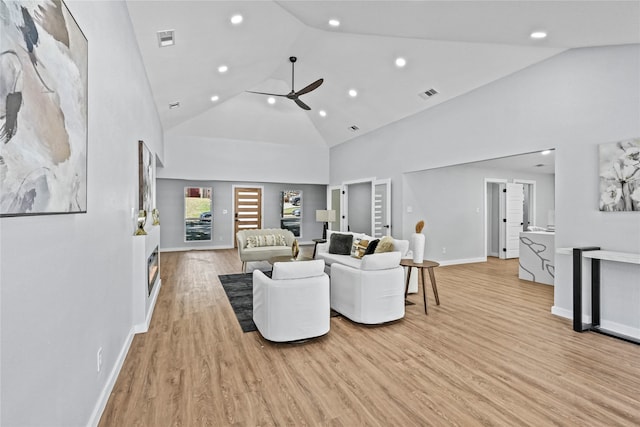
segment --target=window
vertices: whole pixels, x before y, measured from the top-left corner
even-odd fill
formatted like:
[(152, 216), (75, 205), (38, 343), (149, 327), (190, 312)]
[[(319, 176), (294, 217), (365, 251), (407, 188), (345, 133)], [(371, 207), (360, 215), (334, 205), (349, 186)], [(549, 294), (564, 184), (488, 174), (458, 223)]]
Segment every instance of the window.
[(185, 241), (212, 241), (212, 187), (185, 187)]
[(301, 237), (301, 232), (302, 204), (302, 191), (298, 190), (291, 190), (281, 192), (281, 228), (289, 230), (293, 233), (295, 237)]

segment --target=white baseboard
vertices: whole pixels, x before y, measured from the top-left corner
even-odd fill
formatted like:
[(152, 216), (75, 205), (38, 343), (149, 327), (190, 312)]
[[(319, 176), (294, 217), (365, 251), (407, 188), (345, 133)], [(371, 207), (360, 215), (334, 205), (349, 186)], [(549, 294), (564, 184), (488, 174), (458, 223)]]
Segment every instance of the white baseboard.
[[(180, 247), (166, 248), (164, 247), (160, 248), (160, 252), (181, 252), (186, 251), (209, 250), (232, 249), (234, 249), (234, 245), (213, 245), (211, 246), (187, 247)], [(302, 241), (298, 243), (301, 245), (308, 246), (315, 245), (315, 242), (311, 241)]]
[(640, 328), (636, 328), (626, 325), (621, 324), (614, 322), (605, 320), (601, 320), (601, 328), (638, 339), (640, 339)]
[(174, 252), (191, 251), (208, 250), (229, 249), (233, 249), (233, 246), (225, 245), (214, 245), (210, 246), (188, 247), (160, 248), (160, 252)]
[(150, 309), (149, 309), (144, 323), (133, 325), (117, 358), (114, 367), (110, 373), (108, 378), (91, 415), (90, 419), (87, 426), (92, 427), (97, 427), (103, 412), (106, 407), (110, 395), (121, 370), (133, 340), (135, 334), (147, 332), (151, 321), (157, 300), (163, 281), (159, 279), (153, 288), (154, 290), (151, 296)]
[(551, 307), (551, 313), (554, 315), (568, 319), (573, 319), (573, 314), (572, 310), (565, 309), (554, 305), (554, 306)]
[[(640, 328), (637, 328), (607, 320), (601, 320), (600, 325), (602, 329), (606, 329), (617, 333), (640, 339)], [(552, 306), (551, 313), (557, 316), (573, 320), (573, 311), (555, 306)], [(583, 314), (583, 323), (591, 323), (592, 320), (590, 315)]]
[(442, 266), (455, 265), (462, 264), (475, 263), (486, 262), (488, 258), (484, 257), (479, 257), (475, 258), (461, 259), (452, 260), (436, 261)]
[(93, 411), (87, 424), (88, 427), (97, 427), (104, 410), (106, 407), (109, 398), (123, 365), (135, 334), (133, 327), (129, 332), (126, 338), (123, 346), (117, 358), (114, 366), (97, 401)]

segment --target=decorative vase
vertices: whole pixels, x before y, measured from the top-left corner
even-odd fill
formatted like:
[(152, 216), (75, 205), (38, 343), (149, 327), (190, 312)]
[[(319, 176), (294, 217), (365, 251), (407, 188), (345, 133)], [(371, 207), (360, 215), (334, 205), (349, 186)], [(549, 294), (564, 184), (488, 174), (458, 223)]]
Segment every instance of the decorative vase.
[(413, 263), (422, 263), (424, 260), (425, 238), (424, 234), (418, 233), (414, 233), (411, 237), (411, 244), (413, 248)]
[(292, 246), (292, 255), (293, 259), (297, 259), (298, 256), (300, 251), (299, 246), (297, 239), (294, 239)]
[(151, 213), (153, 220), (152, 225), (159, 225), (160, 223), (160, 219), (159, 212), (157, 208), (154, 208)]
[(139, 211), (137, 219), (137, 225), (138, 227), (135, 233), (136, 236), (141, 235), (147, 235), (147, 234), (144, 228), (147, 218), (147, 214), (146, 210), (143, 209)]

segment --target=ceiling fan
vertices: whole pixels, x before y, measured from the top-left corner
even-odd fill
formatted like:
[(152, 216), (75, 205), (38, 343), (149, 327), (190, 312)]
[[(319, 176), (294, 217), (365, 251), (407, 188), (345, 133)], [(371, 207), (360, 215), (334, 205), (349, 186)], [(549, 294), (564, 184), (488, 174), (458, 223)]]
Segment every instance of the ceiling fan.
[(305, 110), (311, 110), (311, 108), (299, 99), (299, 96), (310, 92), (318, 88), (323, 82), (323, 78), (319, 79), (298, 91), (294, 91), (294, 77), (295, 71), (294, 66), (297, 58), (293, 56), (289, 58), (292, 65), (292, 77), (291, 92), (287, 94), (278, 94), (250, 91), (246, 92), (265, 95), (285, 97), (292, 100), (300, 107)]

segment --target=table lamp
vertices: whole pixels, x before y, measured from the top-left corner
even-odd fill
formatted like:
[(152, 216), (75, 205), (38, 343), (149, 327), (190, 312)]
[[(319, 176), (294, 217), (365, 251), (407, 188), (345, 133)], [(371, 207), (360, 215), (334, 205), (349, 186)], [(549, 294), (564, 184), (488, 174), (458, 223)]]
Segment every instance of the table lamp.
[(328, 223), (336, 220), (336, 210), (316, 210), (316, 222), (323, 222), (323, 233), (322, 238), (326, 240), (326, 232), (328, 228)]

